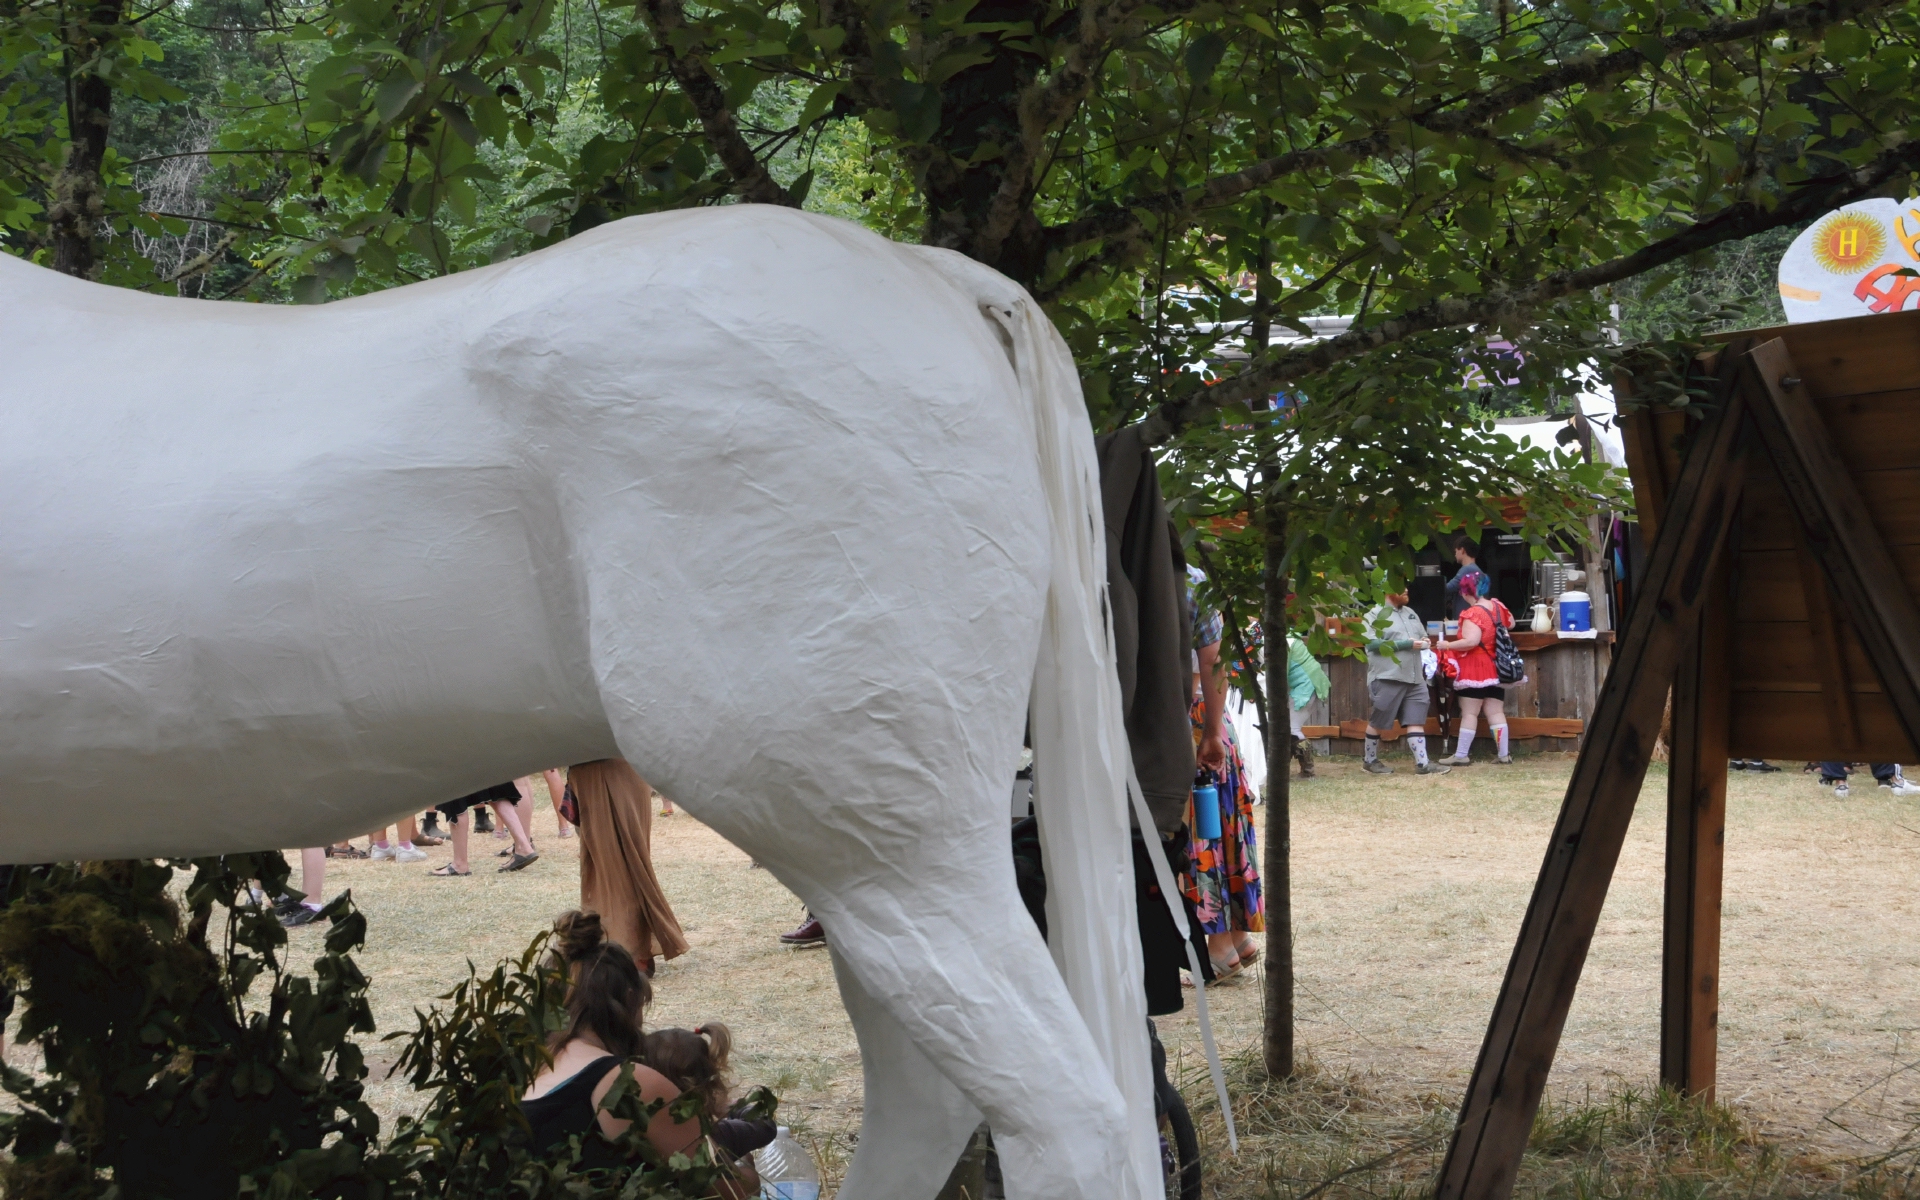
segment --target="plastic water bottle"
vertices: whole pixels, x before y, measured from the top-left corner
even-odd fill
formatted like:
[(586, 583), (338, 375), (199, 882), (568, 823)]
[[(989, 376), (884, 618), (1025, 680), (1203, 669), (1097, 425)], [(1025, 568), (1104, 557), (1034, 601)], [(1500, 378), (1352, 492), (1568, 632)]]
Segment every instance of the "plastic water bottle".
[(775, 1141), (754, 1153), (755, 1168), (760, 1178), (762, 1200), (818, 1200), (820, 1189), (819, 1171), (806, 1149), (791, 1136), (789, 1127), (778, 1126)]

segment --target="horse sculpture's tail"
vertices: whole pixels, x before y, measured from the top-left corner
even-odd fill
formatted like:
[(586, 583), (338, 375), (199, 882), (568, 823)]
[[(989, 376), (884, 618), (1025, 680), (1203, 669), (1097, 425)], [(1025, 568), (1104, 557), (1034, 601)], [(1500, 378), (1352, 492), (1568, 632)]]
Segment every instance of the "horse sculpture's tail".
[(1050, 950), (1111, 1074), (1127, 1113), (1127, 1155), (1111, 1195), (1158, 1198), (1163, 1195), (1146, 1027), (1142, 958), (1136, 925), (1127, 793), (1131, 764), (1106, 603), (1105, 530), (1095, 449), (1071, 353), (1047, 317), (1021, 288), (989, 269), (951, 252), (929, 253), (942, 273), (973, 296), (1002, 333), (1026, 403), (1049, 510), (1051, 571), (1044, 626), (1031, 696), (1030, 714), (1036, 773), (1035, 795), (1044, 854)]

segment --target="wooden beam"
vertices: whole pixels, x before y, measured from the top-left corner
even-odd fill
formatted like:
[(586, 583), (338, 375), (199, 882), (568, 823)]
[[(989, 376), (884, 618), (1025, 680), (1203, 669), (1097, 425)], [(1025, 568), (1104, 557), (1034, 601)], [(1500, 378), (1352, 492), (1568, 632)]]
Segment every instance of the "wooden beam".
[(1920, 611), (1810, 396), (1783, 341), (1778, 338), (1754, 348), (1748, 356), (1754, 422), (1804, 533), (1809, 550), (1826, 575), (1844, 617), (1865, 645), (1875, 649), (1872, 660), (1903, 728), (1914, 747), (1920, 747)]
[(1665, 508), (1670, 515), (1653, 546), (1619, 643), (1619, 651), (1589, 726), (1473, 1073), (1436, 1190), (1437, 1200), (1502, 1200), (1510, 1194), (1579, 977), (1644, 777), (1685, 636), (1690, 635), (1738, 507), (1744, 477), (1746, 402), (1738, 387), (1737, 350), (1721, 356), (1716, 403), (1694, 441)]
[[(1582, 735), (1586, 723), (1578, 719), (1508, 717), (1509, 738), (1522, 739), (1541, 737), (1576, 738)], [(1335, 737), (1359, 740), (1364, 739), (1366, 727), (1365, 720), (1351, 719), (1335, 725), (1303, 725), (1303, 736), (1308, 738)], [(1388, 742), (1397, 741), (1406, 735), (1404, 727), (1397, 723), (1381, 733), (1382, 740)]]
[[(1634, 496), (1634, 516), (1649, 544), (1657, 535), (1660, 519), (1665, 510), (1667, 488), (1664, 476), (1664, 466), (1654, 412), (1638, 408), (1623, 415), (1619, 423), (1631, 467), (1631, 480)], [(1616, 383), (1616, 396), (1623, 399), (1629, 395), (1628, 388)]]
[(1795, 519), (1789, 522), (1800, 548), (1796, 563), (1808, 614), (1807, 632), (1813, 648), (1814, 673), (1819, 683), (1834, 751), (1851, 762), (1851, 751), (1860, 744), (1859, 724), (1846, 648), (1829, 583), (1813, 554), (1804, 530)]
[(1673, 690), (1671, 763), (1669, 776), (1661, 1027), (1661, 1080), (1684, 1094), (1713, 1098), (1716, 1072), (1719, 963), (1725, 823), (1731, 717), (1730, 669), (1732, 624), (1728, 619), (1732, 552), (1723, 552), (1696, 623), (1696, 634), (1682, 650)]

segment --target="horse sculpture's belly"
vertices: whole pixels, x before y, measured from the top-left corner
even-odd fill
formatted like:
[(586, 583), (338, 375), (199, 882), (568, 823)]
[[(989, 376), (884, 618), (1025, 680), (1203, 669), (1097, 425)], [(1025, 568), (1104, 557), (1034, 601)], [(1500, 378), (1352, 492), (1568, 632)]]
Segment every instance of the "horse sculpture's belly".
[(577, 579), (551, 484), (527, 468), (497, 420), (487, 421), (462, 376), (405, 344), (432, 329), (432, 308), (408, 330), (310, 313), (238, 311), (180, 304), (139, 306), (109, 326), (95, 313), (43, 310), (8, 328), (0, 431), (0, 795), (9, 858), (91, 857), (310, 844), (545, 762), (577, 761), (614, 752), (594, 690)]

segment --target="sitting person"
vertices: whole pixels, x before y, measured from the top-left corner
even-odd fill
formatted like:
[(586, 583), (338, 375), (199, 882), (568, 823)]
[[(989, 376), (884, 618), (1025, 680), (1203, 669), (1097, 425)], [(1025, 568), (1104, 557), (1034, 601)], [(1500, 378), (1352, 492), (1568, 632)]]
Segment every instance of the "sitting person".
[(708, 1111), (714, 1120), (713, 1140), (729, 1157), (729, 1161), (739, 1161), (775, 1140), (777, 1129), (772, 1121), (746, 1118), (730, 1109), (727, 1077), (731, 1038), (727, 1025), (712, 1021), (693, 1030), (675, 1028), (655, 1031), (645, 1037), (645, 1061), (683, 1092), (702, 1092), (706, 1097)]
[[(624, 947), (608, 940), (597, 913), (573, 910), (556, 920), (559, 951), (571, 974), (566, 1027), (551, 1039), (552, 1063), (537, 1074), (520, 1102), (536, 1149), (544, 1152), (597, 1128), (607, 1138), (619, 1138), (632, 1124), (598, 1108), (619, 1078), (621, 1065), (630, 1061), (641, 1106), (676, 1099), (681, 1092), (666, 1077), (643, 1063), (642, 1012), (651, 999), (651, 988)], [(703, 1134), (695, 1121), (678, 1122), (663, 1105), (649, 1121), (644, 1136), (663, 1157), (694, 1150)], [(618, 1147), (602, 1139), (582, 1137), (582, 1168), (617, 1167), (625, 1162)], [(717, 1193), (727, 1200), (742, 1200), (749, 1192), (729, 1182)]]

